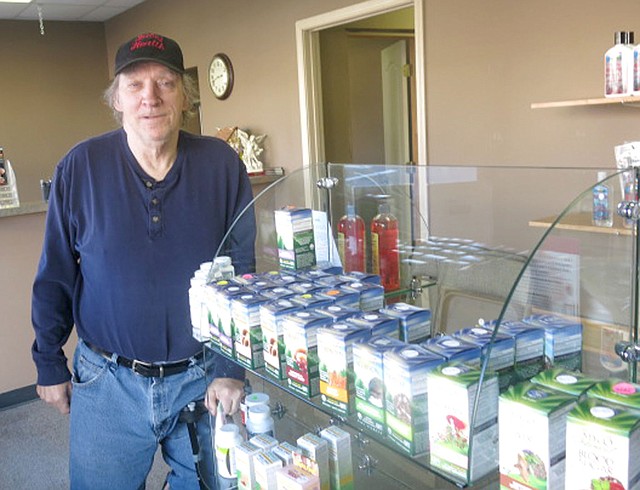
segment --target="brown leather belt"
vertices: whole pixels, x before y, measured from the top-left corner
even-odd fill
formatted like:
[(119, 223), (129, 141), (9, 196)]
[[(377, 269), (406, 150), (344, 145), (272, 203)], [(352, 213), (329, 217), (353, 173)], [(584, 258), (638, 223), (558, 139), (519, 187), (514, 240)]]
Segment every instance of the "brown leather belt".
[[(184, 360), (171, 363), (165, 363), (161, 364), (149, 363), (137, 360), (132, 360), (122, 356), (118, 355), (116, 359), (117, 364), (125, 367), (144, 377), (156, 377), (161, 378), (181, 373), (186, 371), (193, 361), (196, 361), (202, 358), (204, 352), (200, 352), (192, 357)], [(90, 342), (83, 341), (91, 350), (109, 360), (113, 359), (113, 354), (89, 343)]]

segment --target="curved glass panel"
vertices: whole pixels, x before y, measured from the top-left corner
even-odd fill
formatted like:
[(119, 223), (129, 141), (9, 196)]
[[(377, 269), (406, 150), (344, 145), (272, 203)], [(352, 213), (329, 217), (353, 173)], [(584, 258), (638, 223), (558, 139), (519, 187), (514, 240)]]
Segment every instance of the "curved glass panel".
[[(299, 169), (263, 190), (230, 228), (214, 259), (229, 255), (234, 269), (229, 279), (218, 280), (222, 274), (214, 260), (196, 328), (209, 354), (226, 356), (251, 372), (249, 379), (282, 394), (281, 404), (305, 403), (378, 443), (396, 459), (427, 472), (433, 488), (497, 482), (497, 394), (546, 364), (542, 352), (531, 366), (517, 363), (516, 337), (502, 336), (503, 324), (543, 312), (577, 316), (589, 314), (590, 321), (605, 323), (608, 330), (590, 336), (579, 356), (586, 365), (615, 371), (621, 367), (605, 346), (610, 334), (629, 336), (628, 301), (630, 230), (614, 221), (614, 226), (579, 232), (569, 227), (575, 214), (589, 218), (597, 169), (508, 167), (412, 166), (329, 164)], [(398, 358), (384, 354), (381, 346), (370, 347), (379, 365), (392, 366), (381, 373), (359, 370), (363, 362), (352, 341), (380, 332), (400, 343)], [(465, 384), (447, 380), (442, 368), (461, 362), (469, 368)], [(392, 321), (363, 325), (361, 318), (372, 311)], [(311, 314), (307, 323), (283, 319), (302, 311)], [(336, 335), (339, 323), (358, 327)], [(280, 300), (290, 301), (291, 305), (265, 306)], [(613, 289), (623, 285), (622, 296), (613, 297)], [(455, 462), (447, 458), (455, 446)], [(340, 305), (338, 314), (327, 307)], [(402, 480), (402, 471), (392, 477)]]

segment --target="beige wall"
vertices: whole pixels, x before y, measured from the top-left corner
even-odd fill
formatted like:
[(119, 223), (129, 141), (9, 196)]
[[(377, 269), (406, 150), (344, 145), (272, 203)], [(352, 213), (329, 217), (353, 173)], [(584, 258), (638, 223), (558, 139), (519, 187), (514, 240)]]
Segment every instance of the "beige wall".
[[(151, 0), (104, 24), (46, 23), (46, 35), (41, 38), (35, 22), (0, 22), (0, 56), (3, 72), (0, 81), (0, 140), (17, 169), (23, 200), (39, 199), (38, 179), (49, 174), (58, 158), (76, 141), (110, 127), (110, 118), (98, 99), (110, 75), (113, 54), (120, 43), (139, 32), (154, 30), (177, 39), (184, 49), (186, 65), (198, 67), (201, 88), (203, 134), (213, 134), (219, 126), (236, 125), (266, 135), (264, 163), (294, 169), (300, 165), (301, 151), (295, 36), (295, 21), (359, 2), (355, 0), (288, 0), (213, 2), (206, 0)], [(525, 3), (508, 0), (426, 0), (424, 12), (426, 29), (428, 146), (430, 163), (453, 164), (571, 166), (614, 166), (612, 147), (625, 140), (638, 139), (638, 111), (623, 106), (537, 110), (530, 110), (531, 102), (601, 96), (602, 90), (602, 54), (612, 43), (614, 30), (640, 29), (628, 19), (640, 19), (640, 4), (633, 0), (533, 0)], [(30, 338), (29, 300), (31, 280), (41, 241), (42, 215), (0, 219), (1, 258), (0, 307), (4, 313), (0, 325), (1, 393), (34, 382), (29, 352)], [(213, 53), (225, 51), (235, 64), (236, 84), (234, 92), (227, 101), (217, 101), (209, 91), (205, 75)], [(562, 194), (561, 189), (546, 192)]]

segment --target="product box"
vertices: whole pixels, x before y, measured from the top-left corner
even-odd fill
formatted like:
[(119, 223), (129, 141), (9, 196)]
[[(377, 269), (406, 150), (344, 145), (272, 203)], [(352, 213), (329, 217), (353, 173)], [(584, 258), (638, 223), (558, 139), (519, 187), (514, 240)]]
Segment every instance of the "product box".
[(410, 345), (383, 352), (383, 369), (385, 396), (385, 412), (388, 439), (402, 450), (411, 456), (417, 456), (427, 452), (429, 440), (427, 381), (427, 373), (445, 361), (445, 359), (417, 345)]
[(278, 440), (271, 436), (266, 434), (258, 434), (253, 436), (248, 440), (255, 446), (262, 451), (269, 451), (274, 449), (278, 444)]
[(348, 307), (337, 304), (333, 304), (326, 306), (315, 309), (315, 312), (325, 315), (331, 318), (334, 323), (340, 321), (344, 321), (353, 316), (361, 312), (359, 309)]
[(359, 271), (352, 271), (347, 274), (340, 275), (346, 282), (359, 282), (370, 283), (374, 284), (381, 285), (381, 277), (377, 274), (370, 273)]
[(480, 366), (481, 349), (478, 345), (449, 335), (442, 335), (428, 339), (420, 344), (420, 345), (428, 350), (440, 355), (450, 362), (463, 362), (472, 366)]
[(383, 335), (399, 339), (400, 331), (400, 324), (398, 319), (373, 311), (363, 311), (347, 319), (348, 322), (361, 327), (370, 329), (372, 336)]
[(321, 395), (321, 404), (340, 415), (351, 414), (354, 403), (354, 393), (353, 360), (352, 345), (359, 340), (369, 337), (369, 330), (344, 322), (339, 322), (327, 327), (320, 327), (317, 332), (317, 349), (319, 364), (319, 375), (320, 379), (319, 388)]
[(213, 347), (220, 348), (220, 323), (217, 302), (217, 290), (231, 283), (227, 280), (221, 280), (211, 284), (208, 284), (204, 287), (203, 304), (206, 311), (207, 322), (209, 327), (210, 341)]
[(277, 471), (283, 467), (283, 463), (281, 459), (276, 456), (272, 451), (267, 451), (259, 453), (255, 456), (253, 461), (255, 480), (255, 488), (261, 490), (277, 490)]
[(640, 385), (622, 380), (613, 378), (598, 382), (588, 389), (586, 393), (587, 397), (595, 398), (607, 401), (634, 409), (640, 411)]
[(370, 282), (350, 281), (342, 284), (340, 287), (342, 289), (359, 293), (359, 308), (364, 311), (370, 311), (377, 310), (384, 307), (384, 287), (379, 284), (377, 284)]
[(351, 446), (351, 436), (347, 431), (335, 426), (330, 426), (320, 431), (320, 437), (327, 441), (329, 453), (329, 463), (331, 482), (331, 490), (352, 490), (355, 488)]
[(235, 449), (236, 469), (238, 477), (238, 490), (253, 490), (255, 487), (254, 457), (261, 452), (259, 448), (247, 441), (240, 443)]
[(356, 419), (360, 427), (377, 436), (384, 436), (386, 432), (384, 400), (385, 402), (383, 360), (383, 355), (385, 351), (396, 349), (407, 345), (395, 338), (379, 335), (353, 344), (353, 367), (355, 379), (355, 405)]
[(219, 287), (215, 290), (216, 306), (218, 314), (218, 326), (220, 346), (220, 351), (227, 356), (233, 358), (235, 357), (234, 340), (234, 319), (231, 313), (231, 302), (233, 298), (249, 292), (243, 287), (234, 283), (229, 284)]
[(264, 366), (262, 330), (260, 323), (260, 306), (268, 301), (266, 298), (256, 293), (248, 293), (233, 297), (231, 301), (231, 313), (234, 323), (234, 343), (235, 359), (243, 366), (250, 369), (256, 369)]
[(501, 333), (513, 336), (515, 340), (515, 355), (514, 376), (513, 383), (528, 380), (542, 371), (545, 367), (544, 358), (544, 345), (545, 341), (544, 330), (521, 321), (507, 321), (500, 324), (497, 330)]
[(545, 329), (545, 367), (562, 367), (572, 371), (582, 371), (582, 336), (583, 328), (582, 323), (577, 320), (561, 317), (557, 315), (548, 315), (539, 314), (532, 315), (523, 319), (525, 323)]
[(543, 385), (561, 392), (569, 394), (577, 398), (583, 398), (591, 387), (598, 381), (581, 373), (567, 370), (563, 368), (551, 368), (543, 371), (532, 378), (531, 382)]
[(295, 281), (288, 284), (288, 288), (298, 295), (317, 292), (325, 287), (325, 286), (318, 284), (319, 283), (300, 279), (298, 275)]
[(296, 293), (292, 290), (284, 286), (271, 286), (261, 290), (260, 294), (270, 300), (285, 299), (295, 295)]
[(302, 310), (302, 306), (295, 304), (286, 298), (273, 300), (260, 305), (260, 320), (262, 332), (263, 348), (263, 354), (265, 370), (268, 374), (279, 380), (286, 380), (286, 366), (285, 345), (283, 335), (284, 330), (283, 323), (285, 317), (289, 314)]
[[(495, 375), (489, 374), (482, 378), (480, 369), (461, 363), (452, 363), (448, 362), (437, 367), (427, 374), (429, 436), (430, 452), (430, 465), (440, 469), (465, 483), (473, 482), (483, 477), (496, 469), (498, 465), (497, 435), (498, 431), (498, 381)], [(475, 406), (478, 390), (480, 390), (478, 406)]]
[(360, 310), (360, 293), (355, 291), (351, 291), (344, 288), (336, 287), (326, 287), (317, 291), (318, 295), (325, 296), (333, 301), (333, 303), (344, 307), (356, 310)]
[(293, 391), (304, 396), (311, 397), (319, 394), (319, 370), (317, 350), (317, 328), (330, 325), (332, 321), (329, 317), (305, 310), (292, 313), (283, 318), (283, 337), (285, 344), (286, 372), (288, 387)]
[(261, 277), (270, 282), (274, 286), (279, 286), (286, 287), (293, 282), (297, 281), (297, 277), (295, 272), (283, 270), (272, 270), (261, 273)]
[(311, 209), (286, 206), (274, 212), (279, 264), (281, 269), (297, 270), (314, 266), (316, 262), (313, 223), (313, 218)]
[(632, 490), (640, 488), (640, 414), (635, 410), (613, 404), (593, 398), (587, 398), (579, 403), (567, 416), (566, 443), (566, 470), (565, 489), (620, 489)]
[(487, 369), (494, 371), (498, 374), (499, 387), (501, 392), (505, 390), (512, 383), (514, 374), (515, 354), (515, 339), (511, 336), (497, 332), (494, 337), (494, 333), (491, 329), (484, 327), (473, 327), (458, 330), (454, 336), (477, 345), (481, 348), (481, 363), (483, 363), (488, 352), (489, 354)]
[[(565, 450), (567, 413), (576, 406), (578, 399), (571, 395), (540, 384), (525, 381), (512, 386), (499, 397), (499, 429), (500, 483), (502, 489), (549, 490), (565, 488)], [(567, 488), (578, 488), (569, 485)]]
[[(329, 458), (329, 446), (326, 440), (312, 433), (307, 433), (297, 439), (296, 443), (301, 450), (303, 456), (311, 459), (317, 467), (321, 490), (330, 490), (331, 481), (330, 477)], [(301, 465), (298, 459), (298, 455), (294, 454), (294, 464)]]
[(278, 444), (272, 451), (276, 456), (282, 460), (284, 466), (288, 465), (293, 464), (293, 453), (301, 451), (296, 447), (288, 442), (284, 441)]
[(284, 467), (276, 471), (277, 490), (320, 490), (320, 484), (318, 475), (314, 475), (303, 469), (295, 465), (291, 464)]
[(387, 306), (387, 307), (380, 309), (380, 313), (384, 314), (391, 317), (398, 318), (400, 325), (400, 340), (410, 343), (417, 343), (425, 340), (431, 335), (431, 314), (430, 310), (405, 303), (399, 302)]
[(320, 294), (316, 292), (310, 292), (308, 293), (298, 294), (290, 297), (289, 299), (294, 303), (299, 305), (306, 309), (313, 310), (333, 304), (333, 300), (326, 296)]

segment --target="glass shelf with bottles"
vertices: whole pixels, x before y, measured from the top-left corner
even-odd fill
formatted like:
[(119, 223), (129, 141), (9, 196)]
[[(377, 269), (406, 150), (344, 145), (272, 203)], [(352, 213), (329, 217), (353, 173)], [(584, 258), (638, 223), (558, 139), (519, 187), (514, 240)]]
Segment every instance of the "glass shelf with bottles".
[[(597, 169), (330, 164), (301, 168), (263, 190), (235, 221), (215, 255), (231, 257), (235, 273), (220, 281), (207, 281), (200, 311), (194, 314), (194, 335), (204, 343), (206, 352), (227, 356), (266, 382), (376, 440), (396, 455), (457, 486), (467, 486), (498, 475), (498, 401), (507, 391), (549, 368), (562, 367), (605, 379), (614, 376), (630, 379), (628, 368), (616, 355), (610, 332), (618, 339), (630, 338), (632, 323), (625, 315), (631, 300), (629, 277), (621, 269), (630, 265), (633, 246), (632, 236), (600, 235), (587, 239), (561, 227), (561, 218), (548, 229), (530, 225), (541, 216), (565, 216), (590, 209)], [(542, 331), (553, 329), (540, 323), (553, 320), (559, 325), (573, 324), (580, 332), (569, 357), (549, 357), (543, 341), (532, 352), (518, 347), (518, 335), (504, 325), (518, 321)], [(598, 316), (603, 310), (621, 312), (609, 317)]]

